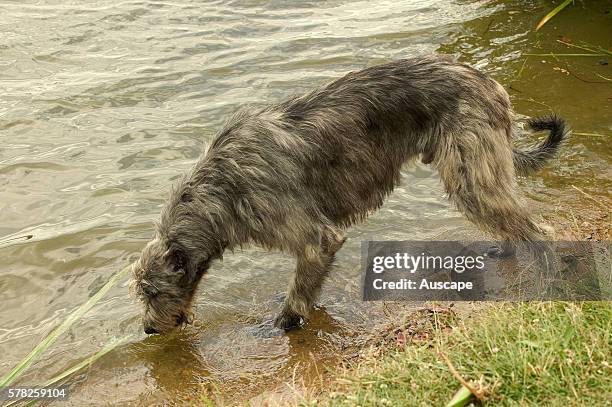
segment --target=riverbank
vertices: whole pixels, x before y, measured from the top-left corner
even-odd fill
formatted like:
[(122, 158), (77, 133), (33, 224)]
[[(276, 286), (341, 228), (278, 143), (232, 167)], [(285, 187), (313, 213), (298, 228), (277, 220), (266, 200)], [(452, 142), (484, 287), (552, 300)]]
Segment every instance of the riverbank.
[(471, 387), (485, 405), (545, 405), (549, 406), (594, 405), (606, 405), (612, 398), (612, 366), (609, 361), (612, 326), (612, 306), (605, 302), (589, 303), (543, 302), (514, 304), (496, 303), (481, 306), (469, 317), (449, 323), (449, 312), (432, 313), (428, 320), (431, 325), (429, 332), (415, 331), (410, 323), (402, 330), (396, 330), (387, 347), (372, 347), (362, 360), (341, 370), (330, 387), (334, 389), (327, 400), (318, 403), (311, 400), (310, 405), (341, 406), (416, 406), (447, 405), (463, 381)]
[[(552, 406), (607, 405), (612, 398), (612, 362), (609, 358), (612, 351), (612, 303), (592, 302), (474, 303), (451, 308), (446, 304), (435, 304), (404, 315), (375, 331), (357, 354), (345, 359), (339, 367), (321, 373), (317, 385), (292, 391), (292, 405), (325, 406), (418, 406), (447, 405), (462, 384), (467, 384), (479, 397), (473, 396), (472, 401), (480, 400), (482, 405), (543, 405)], [(574, 200), (570, 191), (544, 213), (543, 220), (555, 225), (552, 237), (558, 240), (588, 240), (605, 241), (611, 239), (608, 215), (600, 206), (608, 199), (604, 196), (593, 197), (576, 188), (572, 188), (576, 195)], [(287, 398), (271, 397), (252, 405), (289, 405)]]
[[(346, 405), (353, 406), (447, 405), (464, 381), (475, 392), (483, 405), (545, 405), (550, 406), (607, 405), (612, 399), (612, 362), (609, 358), (612, 348), (612, 304), (608, 302), (535, 302), (531, 303), (476, 303), (459, 315), (446, 308), (433, 308), (438, 312), (418, 313), (390, 332), (385, 341), (372, 345), (356, 363), (349, 363), (335, 373), (335, 379), (328, 387), (334, 391), (322, 401), (308, 400), (309, 405), (334, 406)], [(575, 200), (562, 199), (544, 217), (546, 221), (556, 220), (555, 238), (571, 240), (610, 240), (610, 231), (607, 212), (602, 211), (600, 203), (606, 201), (605, 197), (595, 198), (574, 187), (579, 197)], [(561, 218), (560, 212), (569, 215)]]

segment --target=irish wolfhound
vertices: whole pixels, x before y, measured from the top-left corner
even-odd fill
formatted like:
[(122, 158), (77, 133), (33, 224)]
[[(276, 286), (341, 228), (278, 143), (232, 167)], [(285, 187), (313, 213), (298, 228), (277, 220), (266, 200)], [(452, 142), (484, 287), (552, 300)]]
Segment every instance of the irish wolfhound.
[(242, 108), (229, 119), (192, 169), (175, 185), (156, 225), (154, 239), (147, 244), (133, 270), (133, 289), (144, 303), (144, 329), (146, 333), (164, 333), (190, 320), (190, 308), (198, 283), (213, 261), (220, 258), (225, 250), (251, 243), (293, 254), (298, 262), (282, 311), (274, 322), (277, 327), (287, 329), (297, 326), (308, 314), (334, 259), (334, 255), (345, 240), (343, 229), (360, 220), (379, 207), (400, 180), (400, 168), (408, 161), (419, 157), (437, 169), (449, 197), (470, 221), (510, 242), (540, 240), (541, 233), (523, 204), (517, 187), (516, 174), (524, 175), (538, 169), (553, 156), (568, 132), (562, 119), (555, 117), (533, 119), (528, 123), (532, 130), (549, 130), (550, 134), (542, 144), (527, 150), (514, 149), (512, 140), (520, 131), (515, 123), (508, 94), (495, 80), (472, 68), (442, 56), (431, 56), (397, 61), (354, 72), (305, 94), (277, 104)]

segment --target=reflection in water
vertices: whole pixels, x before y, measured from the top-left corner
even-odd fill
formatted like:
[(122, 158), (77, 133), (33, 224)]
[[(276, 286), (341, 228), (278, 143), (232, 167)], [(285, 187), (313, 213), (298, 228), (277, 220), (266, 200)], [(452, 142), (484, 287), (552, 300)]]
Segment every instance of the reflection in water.
[[(75, 380), (76, 388), (91, 396), (91, 389), (109, 380), (109, 375), (133, 381), (132, 385), (144, 387), (139, 397), (139, 402), (160, 402), (164, 400), (193, 399), (200, 393), (216, 389), (220, 380), (229, 399), (240, 400), (248, 392), (255, 394), (263, 384), (270, 389), (280, 385), (287, 379), (282, 370), (308, 376), (325, 364), (339, 359), (341, 343), (346, 347), (351, 336), (349, 328), (339, 324), (319, 307), (313, 313), (309, 324), (303, 329), (285, 333), (273, 327), (271, 318), (259, 323), (252, 320), (248, 323), (225, 322), (215, 326), (190, 327), (166, 336), (155, 335), (116, 350), (112, 354), (98, 362), (94, 371), (89, 372), (87, 380)], [(130, 370), (146, 371), (145, 380), (127, 371), (126, 366), (130, 366)], [(85, 399), (77, 393), (70, 401), (76, 405)]]
[(154, 387), (168, 394), (174, 395), (177, 381), (181, 381), (186, 392), (197, 390), (200, 386), (200, 379), (211, 375), (211, 371), (204, 356), (200, 352), (198, 345), (198, 340), (196, 336), (187, 334), (168, 337), (153, 336), (146, 339), (132, 349), (134, 359), (145, 366), (154, 382)]
[[(388, 2), (334, 1), (317, 4), (279, 1), (203, 3), (195, 0), (93, 3), (82, 0), (69, 3), (53, 0), (42, 6), (9, 1), (2, 4), (0, 135), (3, 144), (0, 150), (0, 287), (4, 304), (0, 313), (0, 374), (9, 370), (39, 339), (120, 269), (133, 260), (151, 234), (151, 223), (158, 215), (172, 181), (190, 167), (226, 117), (242, 104), (277, 101), (353, 70), (394, 59), (433, 52), (450, 53), (494, 76), (508, 88), (519, 113), (533, 116), (557, 110), (578, 132), (608, 134), (609, 87), (561, 75), (560, 67), (588, 80), (612, 76), (608, 67), (588, 58), (556, 61), (524, 56), (528, 53), (564, 52), (556, 37), (563, 35), (609, 47), (609, 25), (601, 6), (577, 6), (536, 35), (532, 30), (536, 17), (550, 7), (544, 2), (460, 1), (437, 0)], [(403, 182), (378, 213), (349, 232), (349, 240), (338, 254), (337, 267), (322, 292), (321, 307), (303, 329), (285, 334), (275, 332), (268, 324), (281, 306), (273, 300), (286, 286), (294, 263), (287, 256), (251, 249), (229, 254), (206, 275), (197, 299), (197, 325), (167, 337), (141, 338), (104, 356), (90, 369), (71, 379), (74, 391), (68, 404), (146, 404), (195, 396), (211, 384), (232, 400), (244, 400), (302, 376), (309, 380), (337, 360), (339, 352), (365, 336), (369, 328), (386, 320), (380, 305), (360, 302), (360, 240), (466, 239), (483, 237), (448, 205), (437, 177), (427, 166), (418, 164), (405, 169)], [(22, 378), (21, 384), (36, 384), (92, 354), (116, 336), (141, 332), (138, 306), (127, 295), (126, 283), (115, 288)], [(574, 136), (560, 159), (523, 184), (534, 206), (551, 206), (570, 191), (579, 203), (585, 200), (571, 185), (605, 203), (612, 188), (609, 173), (610, 144), (605, 137)]]

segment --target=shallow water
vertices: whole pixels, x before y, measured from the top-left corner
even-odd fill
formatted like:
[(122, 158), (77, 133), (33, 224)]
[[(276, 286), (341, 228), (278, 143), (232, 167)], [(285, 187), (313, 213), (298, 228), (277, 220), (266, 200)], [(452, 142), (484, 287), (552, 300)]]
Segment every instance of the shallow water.
[[(563, 200), (610, 205), (610, 190), (612, 71), (609, 57), (558, 58), (530, 56), (526, 53), (583, 52), (555, 42), (559, 38), (611, 48), (612, 22), (609, 2), (576, 3), (535, 34), (533, 27), (552, 5), (548, 2), (449, 1), (367, 2), (363, 1), (289, 2), (106, 1), (98, 4), (79, 0), (37, 3), (5, 1), (0, 6), (0, 280), (2, 307), (0, 314), (0, 374), (7, 372), (53, 327), (100, 288), (112, 273), (134, 260), (148, 237), (171, 183), (194, 163), (203, 147), (230, 113), (243, 103), (280, 100), (353, 70), (407, 56), (436, 52), (449, 53), (491, 74), (509, 90), (517, 111), (527, 116), (556, 112), (566, 117), (576, 132), (559, 159), (523, 183), (530, 205), (540, 208)], [(349, 231), (349, 240), (338, 255), (338, 266), (322, 292), (321, 305), (306, 328), (281, 336), (260, 325), (274, 317), (294, 262), (286, 256), (253, 248), (228, 255), (204, 278), (197, 302), (197, 325), (171, 336), (146, 338), (141, 332), (137, 304), (128, 296), (125, 282), (119, 285), (65, 335), (19, 381), (23, 384), (37, 384), (99, 350), (113, 338), (133, 333), (134, 338), (70, 380), (72, 393), (70, 404), (149, 404), (171, 399), (189, 400), (213, 382), (229, 401), (248, 400), (283, 383), (316, 376), (313, 371), (333, 364), (338, 353), (386, 318), (380, 305), (360, 302), (360, 241), (366, 239), (419, 239), (479, 237), (479, 233), (448, 204), (435, 173), (425, 165), (406, 167), (404, 181), (379, 212)]]

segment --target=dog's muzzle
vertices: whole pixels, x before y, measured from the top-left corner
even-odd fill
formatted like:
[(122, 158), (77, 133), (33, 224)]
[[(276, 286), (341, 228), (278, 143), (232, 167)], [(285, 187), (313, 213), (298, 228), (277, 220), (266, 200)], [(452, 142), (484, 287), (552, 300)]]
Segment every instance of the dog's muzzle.
[[(188, 324), (192, 323), (192, 318), (191, 318), (187, 315), (183, 313), (182, 313), (176, 317), (176, 322), (174, 328), (183, 327)], [(145, 325), (144, 327), (144, 331), (146, 335), (158, 334), (160, 333), (157, 329), (150, 325)]]

